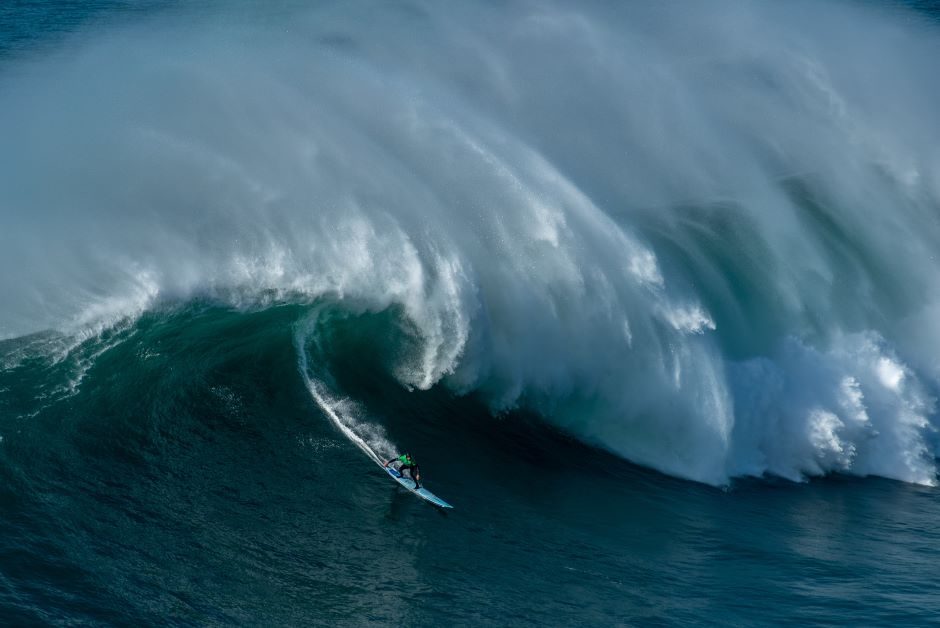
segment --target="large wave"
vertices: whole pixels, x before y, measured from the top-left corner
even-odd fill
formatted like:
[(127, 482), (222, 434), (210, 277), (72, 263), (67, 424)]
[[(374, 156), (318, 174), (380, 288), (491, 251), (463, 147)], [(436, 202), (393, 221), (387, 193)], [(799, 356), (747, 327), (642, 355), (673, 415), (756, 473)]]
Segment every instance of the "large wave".
[(482, 397), (495, 413), (523, 406), (592, 444), (665, 472), (718, 485), (737, 475), (772, 473), (794, 479), (831, 472), (872, 474), (930, 485), (936, 479), (935, 392), (940, 376), (940, 285), (935, 250), (940, 238), (940, 86), (934, 62), (940, 52), (938, 28), (910, 14), (839, 3), (670, 3), (666, 5), (520, 3), (504, 6), (410, 2), (377, 6), (342, 3), (264, 13), (231, 5), (73, 35), (52, 52), (8, 58), (0, 68), (0, 264), (0, 335), (10, 338), (49, 328), (70, 332), (106, 327), (165, 301), (209, 296), (238, 305), (329, 299), (351, 314), (394, 310), (407, 338), (387, 368), (407, 388), (443, 387)]

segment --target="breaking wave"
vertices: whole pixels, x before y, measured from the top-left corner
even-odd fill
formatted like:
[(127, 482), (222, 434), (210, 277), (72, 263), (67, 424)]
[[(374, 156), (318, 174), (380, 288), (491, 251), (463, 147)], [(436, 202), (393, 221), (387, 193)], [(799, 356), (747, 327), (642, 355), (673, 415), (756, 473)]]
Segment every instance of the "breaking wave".
[(936, 392), (940, 377), (940, 268), (935, 257), (940, 235), (940, 82), (934, 69), (940, 46), (938, 27), (907, 13), (839, 3), (811, 3), (621, 6), (604, 3), (520, 3), (501, 8), (419, 2), (378, 7), (337, 4), (219, 22), (213, 11), (155, 16), (142, 25), (105, 27), (92, 38), (75, 34), (50, 51), (7, 60), (0, 68), (0, 264), (15, 271), (0, 274), (0, 336), (11, 339), (50, 329), (87, 339), (163, 304), (208, 298), (250, 310), (284, 302), (330, 308), (336, 315), (385, 322), (365, 335), (382, 351), (362, 358), (377, 361), (406, 389), (443, 388), (482, 399), (494, 413), (524, 408), (583, 440), (669, 474), (718, 485), (736, 476), (772, 474), (796, 480), (833, 472), (880, 476), (924, 484), (936, 482)]

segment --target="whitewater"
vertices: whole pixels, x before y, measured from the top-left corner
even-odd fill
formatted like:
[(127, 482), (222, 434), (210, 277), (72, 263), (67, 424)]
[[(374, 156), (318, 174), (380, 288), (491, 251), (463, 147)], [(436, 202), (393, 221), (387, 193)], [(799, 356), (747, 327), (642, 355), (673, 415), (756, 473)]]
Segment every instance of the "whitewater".
[(286, 303), (328, 306), (349, 316), (393, 312), (396, 348), (381, 365), (405, 390), (443, 389), (482, 400), (495, 416), (523, 409), (584, 442), (665, 473), (719, 486), (744, 475), (802, 479), (834, 473), (880, 476), (925, 485), (936, 484), (940, 275), (936, 255), (940, 232), (940, 84), (933, 64), (940, 51), (937, 24), (890, 7), (844, 2), (759, 4), (731, 2), (658, 6), (521, 2), (504, 6), (416, 4), (287, 6), (277, 13), (242, 4), (221, 24), (211, 2), (183, 16), (156, 11), (139, 22), (118, 20), (64, 36), (49, 49), (26, 50), (0, 63), (0, 264), (0, 334), (9, 340), (49, 330), (84, 339), (175, 303), (205, 298), (250, 312)]

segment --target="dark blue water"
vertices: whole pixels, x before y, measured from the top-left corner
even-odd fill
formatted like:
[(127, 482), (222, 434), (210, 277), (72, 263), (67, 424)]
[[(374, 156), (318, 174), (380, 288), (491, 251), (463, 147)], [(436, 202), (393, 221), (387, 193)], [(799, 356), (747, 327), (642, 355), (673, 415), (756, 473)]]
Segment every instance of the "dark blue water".
[[(481, 4), (458, 27), (425, 4), (395, 3), (376, 15), (370, 5), (281, 3), (12, 1), (0, 4), (0, 108), (13, 141), (0, 151), (0, 244), (21, 262), (5, 264), (0, 349), (0, 623), (7, 625), (663, 625), (936, 625), (940, 616), (940, 494), (936, 482), (936, 392), (933, 265), (924, 265), (937, 233), (932, 144), (936, 80), (919, 92), (897, 91), (897, 138), (920, 123), (927, 148), (911, 157), (923, 187), (897, 181), (887, 160), (872, 170), (807, 168), (786, 150), (826, 153), (815, 109), (795, 105), (804, 94), (753, 59), (739, 77), (736, 59), (722, 58), (702, 70), (721, 87), (739, 88), (735, 116), (767, 112), (753, 95), (770, 89), (781, 117), (801, 121), (802, 140), (791, 146), (771, 115), (759, 123), (784, 149), (759, 153), (797, 218), (768, 229), (742, 183), (730, 198), (689, 192), (651, 152), (606, 171), (623, 127), (583, 134), (594, 118), (610, 121), (624, 89), (617, 76), (583, 76), (521, 43), (510, 61), (502, 39), (561, 23), (595, 61), (612, 40), (577, 35), (609, 12), (616, 28), (631, 10), (591, 3), (578, 23), (576, 5), (554, 5), (549, 17), (519, 19), (520, 5)], [(551, 215), (552, 174), (526, 152), (509, 150), (462, 162), (459, 147), (425, 156), (387, 130), (369, 98), (330, 99), (375, 80), (366, 94), (429, 100), (458, 119), (471, 109), (516, 131), (603, 209), (604, 220), (584, 220), (569, 206), (532, 241), (514, 219), (517, 196), (488, 196), (486, 184), (547, 191), (533, 216)], [(921, 42), (911, 55), (936, 48), (935, 3), (825, 3), (824, 18), (846, 17), (831, 49), (782, 28), (803, 69), (816, 62), (850, 93), (857, 77), (833, 59), (868, 46), (867, 37), (909, 34)], [(633, 240), (584, 239), (566, 249), (565, 231), (606, 232), (626, 226), (655, 253), (664, 281), (634, 257), (658, 322), (645, 327), (632, 302), (592, 284)], [(443, 512), (399, 488), (372, 462), (407, 448), (419, 461), (426, 486), (455, 506)], [(437, 67), (434, 51), (396, 44), (412, 26), (431, 32), (494, 73), (485, 80), (459, 65)], [(802, 261), (774, 257), (774, 238), (797, 224), (824, 261), (807, 274), (787, 274)], [(658, 387), (656, 355), (631, 361), (626, 349), (647, 343), (662, 348), (666, 384), (697, 364), (708, 384)], [(639, 31), (668, 38), (691, 27), (670, 17), (682, 4), (639, 15)], [(398, 113), (393, 121), (431, 146), (454, 144), (445, 115), (427, 130)], [(691, 146), (702, 129), (739, 150), (732, 122), (683, 117)], [(446, 246), (463, 247), (465, 239), (486, 252), (447, 275)], [(317, 32), (315, 60), (301, 64), (289, 30)], [(277, 75), (297, 63), (296, 84), (241, 84), (262, 68)], [(677, 279), (698, 292), (701, 310), (663, 298)], [(513, 60), (533, 70), (523, 88), (495, 79)], [(419, 76), (452, 73), (456, 91), (415, 89)], [(728, 432), (711, 428), (715, 398), (734, 406)], [(337, 155), (324, 169), (293, 170), (296, 156)], [(316, 222), (321, 202), (361, 221)], [(662, 184), (640, 194), (619, 178), (628, 165), (639, 180)], [(626, 122), (653, 128), (664, 121), (641, 106)], [(336, 196), (320, 191), (355, 171), (362, 179)], [(680, 45), (673, 62), (688, 69), (700, 53)], [(661, 88), (652, 65), (643, 67), (643, 90)], [(900, 90), (886, 69), (861, 74)], [(582, 305), (630, 314), (625, 346), (622, 320)], [(406, 69), (411, 81), (377, 71), (384, 64)], [(844, 191), (865, 184), (872, 207)], [(846, 146), (863, 154), (857, 123)], [(898, 30), (868, 31), (874, 15)], [(582, 158), (596, 150), (606, 158), (596, 169)], [(588, 278), (566, 284), (570, 265)], [(350, 72), (327, 76), (321, 61)], [(452, 296), (462, 307), (435, 309)], [(173, 33), (189, 42), (174, 53)], [(133, 61), (109, 61), (118, 49)]]
[[(738, 482), (725, 491), (647, 471), (554, 433), (529, 416), (493, 417), (472, 401), (437, 391), (410, 394), (376, 371), (339, 363), (334, 367), (347, 387), (397, 442), (405, 442), (421, 463), (427, 485), (456, 505), (446, 514), (399, 489), (333, 426), (310, 399), (296, 369), (290, 334), (299, 308), (287, 307), (250, 315), (211, 308), (148, 316), (116, 337), (86, 342), (57, 366), (34, 357), (3, 373), (2, 614), (8, 623), (351, 624), (663, 624), (929, 624), (937, 618), (937, 494), (935, 489), (876, 479), (831, 478), (800, 484), (770, 480)], [(56, 382), (64, 386), (77, 364), (103, 346), (114, 345), (95, 359), (76, 394), (48, 391)], [(18, 340), (6, 342), (3, 355), (17, 351)]]

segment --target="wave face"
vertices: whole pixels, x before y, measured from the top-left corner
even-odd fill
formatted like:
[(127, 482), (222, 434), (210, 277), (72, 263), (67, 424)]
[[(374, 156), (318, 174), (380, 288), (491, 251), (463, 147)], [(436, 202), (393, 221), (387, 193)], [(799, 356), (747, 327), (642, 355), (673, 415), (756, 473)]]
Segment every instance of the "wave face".
[(342, 3), (263, 14), (208, 4), (192, 14), (158, 13), (145, 20), (71, 36), (50, 51), (9, 58), (0, 66), (0, 264), (14, 271), (0, 274), (0, 337), (15, 338), (50, 329), (85, 338), (164, 304), (206, 298), (244, 308), (329, 302), (352, 320), (369, 320), (382, 355), (363, 354), (408, 389), (442, 388), (481, 399), (493, 413), (527, 409), (584, 441), (663, 472), (716, 485), (736, 476), (772, 474), (792, 479), (838, 472), (934, 484), (940, 335), (940, 223), (940, 81), (934, 68), (940, 46), (937, 26), (909, 13), (838, 3), (632, 5), (520, 3), (505, 7), (412, 3), (365, 7)]

